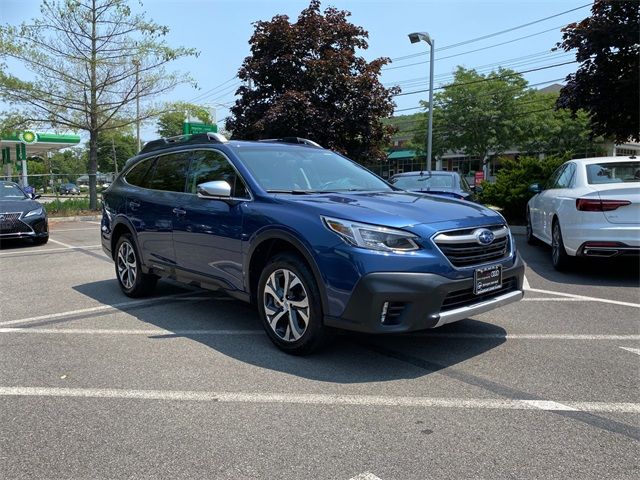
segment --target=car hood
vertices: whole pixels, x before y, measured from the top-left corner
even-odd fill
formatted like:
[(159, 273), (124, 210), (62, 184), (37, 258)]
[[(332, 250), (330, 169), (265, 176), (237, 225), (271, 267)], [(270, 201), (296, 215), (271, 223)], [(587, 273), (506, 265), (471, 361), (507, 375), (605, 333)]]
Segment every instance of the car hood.
[(300, 196), (292, 195), (279, 196), (282, 200), (298, 205), (303, 204), (316, 210), (318, 214), (336, 217), (359, 222), (401, 228), (405, 228), (421, 224), (450, 224), (449, 228), (470, 227), (504, 222), (503, 218), (496, 212), (478, 204), (441, 196), (400, 191), (370, 192), (317, 194)]
[(41, 204), (35, 201), (30, 199), (17, 200), (0, 200), (0, 213), (27, 212), (41, 207)]

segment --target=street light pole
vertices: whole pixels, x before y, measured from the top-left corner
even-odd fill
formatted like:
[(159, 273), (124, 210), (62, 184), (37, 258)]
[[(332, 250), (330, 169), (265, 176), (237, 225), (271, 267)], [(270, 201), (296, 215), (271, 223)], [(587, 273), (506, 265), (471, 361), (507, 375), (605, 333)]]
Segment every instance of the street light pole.
[(429, 91), (429, 111), (428, 120), (427, 143), (427, 169), (430, 175), (432, 164), (432, 137), (433, 115), (433, 90), (434, 68), (434, 60), (435, 40), (426, 32), (416, 32), (408, 35), (411, 43), (416, 43), (422, 40), (429, 44), (430, 48), (430, 68)]

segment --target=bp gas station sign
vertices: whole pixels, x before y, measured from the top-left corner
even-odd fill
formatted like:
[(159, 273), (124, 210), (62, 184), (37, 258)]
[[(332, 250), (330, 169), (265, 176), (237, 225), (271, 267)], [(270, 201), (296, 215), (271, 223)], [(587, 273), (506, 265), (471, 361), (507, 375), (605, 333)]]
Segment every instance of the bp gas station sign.
[(24, 186), (28, 185), (28, 181), (26, 163), (27, 157), (37, 156), (46, 157), (49, 153), (80, 144), (81, 138), (77, 135), (63, 135), (47, 133), (39, 133), (32, 130), (23, 131), (0, 137), (0, 150), (2, 158), (2, 176), (9, 177), (13, 176), (14, 164), (21, 175), (21, 182)]

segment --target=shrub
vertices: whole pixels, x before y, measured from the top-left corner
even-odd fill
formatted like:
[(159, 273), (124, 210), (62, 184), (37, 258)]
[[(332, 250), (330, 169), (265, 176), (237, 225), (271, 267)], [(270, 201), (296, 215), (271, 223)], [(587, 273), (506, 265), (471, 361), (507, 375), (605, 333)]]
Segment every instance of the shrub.
[(480, 195), (480, 200), (484, 203), (501, 208), (506, 219), (511, 222), (523, 222), (525, 218), (527, 201), (534, 195), (528, 189), (529, 185), (536, 183), (544, 184), (556, 168), (566, 161), (567, 157), (550, 157), (543, 159), (531, 157), (522, 157), (517, 160), (507, 159), (502, 159), (501, 169), (496, 173), (496, 183), (482, 182), (483, 189)]
[(65, 216), (78, 214), (83, 212), (90, 211), (88, 198), (79, 198), (75, 199), (71, 199), (61, 200), (57, 199), (45, 205), (47, 212), (55, 216)]

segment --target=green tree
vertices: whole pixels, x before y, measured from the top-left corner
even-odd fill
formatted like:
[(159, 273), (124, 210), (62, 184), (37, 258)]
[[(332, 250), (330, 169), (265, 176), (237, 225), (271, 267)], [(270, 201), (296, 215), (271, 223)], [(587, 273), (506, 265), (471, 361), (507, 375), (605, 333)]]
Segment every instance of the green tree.
[(576, 58), (581, 64), (577, 71), (567, 77), (567, 84), (563, 88), (557, 103), (559, 107), (567, 108), (576, 114), (581, 108), (590, 113), (590, 125), (594, 135), (601, 135), (623, 143), (632, 139), (640, 142), (640, 82), (639, 78), (640, 64), (640, 8), (637, 0), (595, 0), (591, 10), (591, 16), (579, 22), (570, 24), (563, 29), (563, 41), (557, 45), (565, 51), (576, 50)]
[(102, 132), (98, 137), (98, 171), (103, 172), (111, 172), (120, 171), (128, 159), (136, 155), (137, 151), (137, 139), (127, 128), (123, 131), (117, 130), (113, 130)]
[[(133, 14), (126, 0), (42, 0), (40, 17), (18, 27), (7, 25), (0, 27), (0, 60), (10, 59), (32, 73), (29, 80), (23, 80), (13, 75), (6, 65), (0, 65), (0, 96), (4, 101), (24, 108), (24, 118), (29, 124), (86, 131), (89, 135), (89, 153), (90, 205), (93, 210), (97, 206), (96, 175), (98, 163), (98, 138), (100, 133), (112, 129), (118, 129), (155, 115), (156, 109), (145, 107), (146, 101), (171, 90), (178, 84), (190, 80), (186, 76), (166, 71), (167, 64), (179, 58), (197, 54), (193, 49), (169, 47), (163, 39), (169, 29), (146, 19), (144, 15)], [(136, 102), (142, 102), (142, 111), (137, 119), (135, 112)]]
[(165, 112), (161, 114), (157, 122), (157, 132), (162, 137), (171, 137), (183, 134), (183, 123), (186, 117), (190, 117), (192, 120), (196, 119), (204, 123), (209, 124), (213, 121), (207, 108), (194, 104), (183, 102), (176, 102), (165, 106)]
[(486, 161), (491, 153), (497, 155), (518, 143), (522, 135), (517, 119), (519, 112), (519, 99), (525, 92), (528, 83), (521, 75), (511, 70), (503, 69), (484, 75), (458, 66), (452, 83), (444, 87), (443, 91), (436, 94), (434, 101), (434, 145), (438, 142), (440, 151), (447, 150), (459, 150), (471, 156), (476, 156)]
[(252, 83), (252, 87), (245, 85), (238, 89), (239, 98), (231, 109), (231, 115), (226, 127), (233, 132), (234, 137), (250, 139), (295, 136), (310, 138), (326, 147), (340, 151), (363, 163), (373, 162), (386, 156), (382, 147), (388, 142), (392, 128), (383, 125), (381, 119), (389, 117), (393, 109), (392, 96), (398, 89), (386, 89), (379, 81), (380, 68), (390, 61), (382, 57), (369, 62), (357, 55), (357, 50), (367, 50), (367, 32), (362, 28), (346, 21), (350, 13), (330, 7), (320, 12), (320, 0), (312, 0), (308, 8), (302, 11), (295, 23), (290, 23), (287, 15), (277, 15), (270, 21), (256, 21), (254, 33), (250, 40), (251, 55), (245, 59), (238, 73), (239, 79)]
[(516, 146), (518, 150), (526, 154), (565, 154), (574, 155), (600, 151), (597, 143), (601, 143), (602, 139), (595, 141), (591, 137), (591, 131), (589, 125), (589, 115), (583, 110), (577, 111), (575, 115), (568, 110), (555, 108), (558, 93), (542, 93), (535, 90), (528, 90), (519, 101), (521, 112), (517, 115), (520, 131), (524, 132)]

